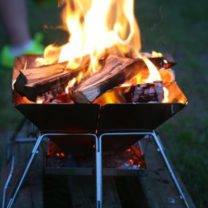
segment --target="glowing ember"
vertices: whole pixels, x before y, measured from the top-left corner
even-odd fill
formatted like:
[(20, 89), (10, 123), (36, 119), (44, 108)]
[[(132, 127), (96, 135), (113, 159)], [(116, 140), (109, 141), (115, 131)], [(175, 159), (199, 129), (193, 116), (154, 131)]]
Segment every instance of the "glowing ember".
[(44, 101), (44, 99), (39, 97), (38, 97), (36, 101), (37, 104), (42, 104)]
[(168, 103), (169, 101), (169, 93), (167, 88), (165, 87), (163, 87), (164, 97), (162, 102), (164, 103)]

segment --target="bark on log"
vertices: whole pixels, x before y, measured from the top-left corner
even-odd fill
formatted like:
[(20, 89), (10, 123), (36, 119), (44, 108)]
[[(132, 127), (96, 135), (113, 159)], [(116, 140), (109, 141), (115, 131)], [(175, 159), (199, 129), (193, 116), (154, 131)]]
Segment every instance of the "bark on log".
[(115, 56), (109, 56), (106, 60), (104, 65), (100, 71), (92, 76), (82, 81), (76, 88), (72, 90), (71, 95), (72, 99), (77, 103), (89, 103), (93, 101), (98, 97), (110, 89), (111, 89), (121, 84), (130, 79), (140, 72), (141, 70), (145, 70), (146, 66), (142, 59), (135, 59), (123, 58)]
[(20, 94), (27, 97), (28, 99), (32, 101), (36, 101), (37, 97), (42, 96), (46, 93), (47, 94), (51, 93), (51, 96), (55, 97), (63, 92), (64, 92), (65, 88), (70, 80), (78, 75), (79, 71), (80, 70), (70, 70), (70, 71), (66, 69), (66, 63), (61, 63), (63, 64), (55, 64), (31, 69), (21, 70), (19, 75), (14, 85), (15, 90)]

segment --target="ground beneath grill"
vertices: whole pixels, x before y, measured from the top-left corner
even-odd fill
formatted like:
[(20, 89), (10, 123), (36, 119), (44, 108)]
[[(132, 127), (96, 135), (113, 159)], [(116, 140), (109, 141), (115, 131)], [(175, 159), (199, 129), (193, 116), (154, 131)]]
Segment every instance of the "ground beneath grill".
[[(165, 168), (160, 156), (155, 147), (153, 141), (149, 141), (146, 147), (146, 156), (147, 170), (143, 171), (137, 176), (104, 177), (104, 191), (103, 196), (104, 204), (104, 208), (138, 207), (145, 208), (167, 208), (171, 207), (183, 208), (184, 205), (178, 196), (178, 194)], [(74, 207), (88, 208), (95, 207), (95, 176), (78, 176), (56, 175), (44, 175), (44, 162), (45, 146), (43, 145), (40, 150), (40, 152), (23, 186), (16, 202), (14, 208), (55, 208), (59, 207), (64, 208), (76, 208)], [(14, 185), (27, 160), (33, 144), (26, 144), (16, 144), (13, 150), (16, 154), (16, 172), (9, 190), (14, 187)], [(4, 160), (2, 167), (0, 187), (2, 191), (2, 182), (4, 182), (9, 170), (9, 164)], [(4, 141), (8, 141), (8, 137), (12, 134), (8, 133), (4, 133)], [(190, 207), (194, 208), (192, 201), (188, 195)], [(182, 181), (180, 186), (184, 187)], [(185, 191), (187, 195), (189, 194)]]
[[(103, 196), (104, 208), (112, 207), (113, 208), (129, 207), (134, 208), (138, 207), (143, 208), (184, 208), (183, 202), (179, 199), (178, 194), (163, 163), (159, 154), (156, 149), (153, 141), (148, 141), (146, 148), (146, 156), (147, 170), (142, 171), (136, 176), (124, 176), (104, 177), (103, 190)], [(95, 184), (94, 177), (84, 176), (57, 176), (49, 175), (45, 177), (44, 197), (45, 207), (49, 208), (62, 207), (72, 207), (91, 208), (95, 207)], [(195, 207), (182, 182), (179, 180), (181, 185), (187, 196), (191, 208)]]
[[(43, 182), (42, 178), (43, 174), (43, 154), (40, 154), (37, 158), (32, 167), (30, 173), (26, 179), (20, 192), (17, 200), (13, 208), (39, 208), (43, 207)], [(17, 144), (10, 150), (15, 152), (15, 168), (16, 172), (15, 172), (12, 180), (8, 190), (8, 194), (11, 194), (12, 190), (16, 184), (17, 180), (22, 172), (23, 168), (25, 168), (26, 161), (28, 160), (33, 144), (31, 143), (23, 144)], [(6, 156), (6, 151), (9, 146), (8, 145), (9, 139), (13, 133), (13, 131), (3, 131), (3, 129), (0, 133), (1, 145), (1, 150), (2, 148), (1, 155), (2, 159), (0, 180), (0, 192), (2, 193), (3, 187), (9, 172), (11, 163), (6, 160), (7, 154)], [(0, 196), (0, 202), (2, 202), (2, 194)]]

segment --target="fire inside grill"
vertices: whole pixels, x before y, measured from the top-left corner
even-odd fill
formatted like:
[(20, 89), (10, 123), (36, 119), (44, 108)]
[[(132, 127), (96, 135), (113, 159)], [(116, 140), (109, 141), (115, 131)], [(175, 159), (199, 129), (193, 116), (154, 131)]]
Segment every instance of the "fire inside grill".
[(44, 55), (27, 55), (17, 58), (14, 68), (13, 79), (13, 100), (17, 108), (43, 132), (90, 132), (142, 130), (153, 130), (181, 109), (187, 103), (187, 99), (176, 83), (174, 71), (171, 67), (176, 63), (170, 55), (155, 52), (149, 53), (141, 53), (141, 48), (140, 31), (134, 13), (134, 0), (108, 1), (102, 0), (80, 1), (63, 1), (59, 3), (63, 8), (62, 16), (63, 26), (69, 33), (69, 39), (67, 43), (61, 46), (51, 45), (46, 47)]
[(13, 80), (13, 84), (14, 90), (20, 95), (17, 103), (95, 103), (103, 106), (112, 103), (169, 103), (173, 102), (186, 104), (187, 100), (181, 93), (175, 82), (174, 72), (171, 68), (175, 63), (171, 57), (160, 53), (140, 53), (141, 45), (139, 28), (133, 12), (134, 6), (134, 0), (111, 1), (94, 0), (92, 1), (61, 1), (60, 4), (63, 8), (63, 25), (69, 34), (69, 42), (61, 46), (50, 45), (46, 48), (43, 56), (26, 56), (17, 60)]

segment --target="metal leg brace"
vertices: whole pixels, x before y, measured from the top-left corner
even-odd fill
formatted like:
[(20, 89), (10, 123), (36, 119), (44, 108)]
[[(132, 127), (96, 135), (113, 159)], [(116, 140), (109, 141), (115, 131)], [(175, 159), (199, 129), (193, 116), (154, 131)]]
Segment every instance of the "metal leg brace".
[(102, 143), (103, 137), (108, 136), (122, 136), (126, 135), (133, 136), (138, 136), (142, 135), (147, 136), (151, 136), (154, 140), (164, 161), (170, 175), (172, 179), (174, 184), (176, 187), (180, 197), (183, 200), (186, 207), (187, 208), (189, 208), (189, 205), (182, 189), (179, 184), (178, 180), (173, 170), (167, 157), (162, 144), (159, 137), (155, 132), (156, 131), (153, 131), (149, 132), (136, 132), (116, 133), (107, 133), (101, 134), (99, 138), (97, 138), (96, 147), (96, 152), (97, 150), (96, 157), (96, 175), (97, 195), (97, 208), (102, 208)]
[(96, 206), (97, 208), (101, 208), (102, 206), (102, 137), (97, 137), (96, 140)]
[[(38, 154), (38, 149), (41, 143), (45, 137), (54, 136), (82, 136), (80, 135), (90, 136), (94, 138), (96, 143), (96, 176), (97, 192), (97, 202), (103, 201), (102, 200), (102, 191), (98, 193), (99, 190), (101, 190), (103, 189), (99, 186), (102, 185), (102, 180), (99, 179), (102, 178), (102, 167), (101, 163), (97, 162), (101, 160), (101, 158), (100, 158), (102, 153), (98, 150), (101, 150), (101, 145), (100, 141), (96, 135), (97, 134), (88, 134), (90, 133), (83, 134), (79, 134), (59, 133), (48, 133), (46, 134), (41, 134), (36, 141), (36, 142), (33, 148), (31, 155), (27, 164), (25, 168), (21, 177), (17, 183), (17, 184), (11, 197), (7, 206), (6, 205), (6, 192), (9, 184), (11, 180), (14, 168), (14, 160), (12, 160), (12, 163), (9, 175), (6, 181), (3, 192), (2, 196), (3, 196), (2, 208), (5, 208), (5, 205), (7, 208), (11, 208), (13, 205), (21, 188), (24, 181), (33, 162), (35, 158), (36, 154)], [(97, 207), (101, 207), (99, 204), (101, 203), (97, 203)]]
[(179, 184), (178, 180), (171, 166), (166, 154), (164, 150), (164, 148), (161, 141), (159, 136), (157, 135), (155, 131), (153, 131), (152, 136), (156, 144), (163, 159), (170, 175), (179, 193), (181, 199), (183, 200), (186, 207), (187, 208), (189, 208), (189, 206), (188, 202), (180, 185)]
[[(18, 193), (19, 193), (21, 187), (30, 168), (35, 157), (35, 155), (39, 152), (37, 152), (40, 145), (42, 141), (45, 136), (46, 135), (40, 135), (37, 140), (32, 151), (31, 155), (27, 164), (22, 175), (17, 184), (16, 188), (15, 188), (11, 198), (10, 198), (9, 202), (7, 206), (7, 208), (11, 208), (16, 198)], [(2, 208), (4, 208), (6, 199), (5, 201), (6, 196), (4, 196), (4, 205), (3, 203)], [(10, 174), (7, 180), (8, 183), (11, 179), (11, 176)], [(5, 185), (4, 190), (5, 188), (5, 187), (8, 188)]]
[[(164, 161), (166, 166), (173, 181), (179, 193), (180, 197), (184, 202), (186, 206), (186, 208), (189, 208), (189, 205), (187, 201), (183, 191), (180, 186), (176, 176), (169, 162), (159, 137), (154, 131), (150, 132), (137, 132), (115, 133), (104, 133), (99, 136), (99, 137), (95, 134), (73, 134), (51, 133), (40, 135), (37, 140), (32, 151), (32, 153), (24, 171), (19, 181), (18, 182), (13, 194), (8, 204), (7, 208), (11, 208), (14, 202), (28, 172), (31, 166), (40, 145), (44, 137), (53, 136), (67, 136), (72, 135), (77, 136), (82, 135), (91, 136), (95, 138), (96, 146), (96, 206), (97, 208), (101, 208), (103, 207), (102, 202), (102, 145), (103, 137), (108, 136), (128, 136), (126, 135), (133, 136), (139, 136), (143, 135), (144, 136), (148, 135), (152, 137), (154, 140)], [(6, 200), (5, 201), (6, 196), (6, 192), (7, 188), (12, 176), (14, 165), (14, 161), (12, 161), (12, 167), (4, 188), (3, 195), (3, 197), (2, 208), (5, 208)]]
[(8, 187), (12, 178), (12, 177), (14, 170), (15, 158), (13, 155), (12, 158), (11, 165), (8, 177), (5, 184), (3, 188), (2, 199), (2, 208), (5, 208), (6, 202), (6, 196)]

